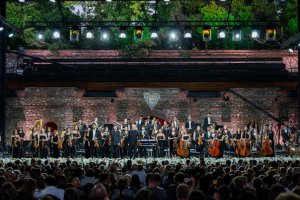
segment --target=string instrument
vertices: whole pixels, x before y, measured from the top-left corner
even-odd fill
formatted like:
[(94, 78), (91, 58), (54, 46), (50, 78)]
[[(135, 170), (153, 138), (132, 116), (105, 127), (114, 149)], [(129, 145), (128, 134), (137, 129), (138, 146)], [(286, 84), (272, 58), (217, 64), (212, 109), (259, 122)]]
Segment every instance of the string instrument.
[(39, 144), (38, 140), (34, 140), (33, 145), (33, 146), (35, 149), (39, 148)]
[(63, 147), (63, 146), (62, 142), (58, 141), (57, 143), (58, 147), (58, 149), (62, 149)]
[(210, 154), (214, 157), (218, 157), (220, 154), (220, 141), (216, 139), (213, 139), (209, 141), (209, 145), (208, 149)]
[(239, 152), (240, 154), (238, 155), (245, 157), (249, 156), (250, 154), (250, 140), (246, 139), (242, 139), (241, 142), (240, 152)]
[(125, 139), (122, 138), (120, 141), (119, 146), (120, 148), (124, 148), (125, 146)]
[(17, 147), (17, 141), (15, 136), (13, 136), (12, 139), (12, 147), (15, 148)]
[(99, 148), (100, 146), (99, 141), (98, 143), (98, 139), (94, 139), (94, 148)]
[(72, 147), (73, 144), (72, 141), (71, 137), (69, 136), (67, 141), (67, 145), (70, 147)]
[(240, 155), (241, 145), (241, 140), (239, 139), (237, 140), (233, 140), (231, 143), (231, 145), (235, 147), (235, 153), (236, 155)]
[(178, 156), (187, 157), (189, 156), (189, 152), (188, 148), (192, 145), (191, 144), (188, 140), (181, 139), (180, 141), (179, 148), (177, 148), (177, 154)]
[(271, 156), (273, 154), (273, 150), (271, 146), (272, 144), (272, 140), (265, 138), (263, 141), (262, 145), (262, 149), (261, 152), (262, 156)]
[(203, 145), (203, 140), (202, 136), (199, 135), (197, 143), (199, 146), (202, 145)]

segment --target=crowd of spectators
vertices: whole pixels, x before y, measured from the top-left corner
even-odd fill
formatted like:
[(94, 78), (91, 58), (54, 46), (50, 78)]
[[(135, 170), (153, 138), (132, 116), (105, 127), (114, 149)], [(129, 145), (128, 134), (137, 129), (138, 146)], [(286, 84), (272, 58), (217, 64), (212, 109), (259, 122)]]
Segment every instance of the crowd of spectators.
[(168, 160), (156, 161), (146, 164), (141, 161), (129, 160), (122, 165), (118, 162), (106, 163), (103, 161), (98, 164), (94, 162), (84, 163), (76, 161), (46, 160), (31, 159), (27, 161), (15, 160), (5, 163), (0, 160), (0, 200), (92, 200), (197, 200), (203, 199), (226, 200), (274, 200), (300, 200), (300, 160), (291, 161), (277, 160), (270, 161), (266, 160), (260, 161), (254, 159), (246, 161), (241, 159), (234, 163), (230, 160), (221, 163), (217, 161), (213, 164), (207, 164), (203, 158), (197, 164), (187, 159), (184, 164), (170, 164)]

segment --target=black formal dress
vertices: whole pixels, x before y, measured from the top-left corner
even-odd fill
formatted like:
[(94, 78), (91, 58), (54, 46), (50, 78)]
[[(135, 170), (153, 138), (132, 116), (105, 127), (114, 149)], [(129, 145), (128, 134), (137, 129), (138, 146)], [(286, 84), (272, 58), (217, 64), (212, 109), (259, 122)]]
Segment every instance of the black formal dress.
[(119, 151), (120, 135), (121, 135), (120, 131), (116, 130), (118, 131), (112, 131), (110, 137), (110, 158), (117, 157), (119, 157)]
[(52, 136), (52, 143), (53, 141), (52, 145), (53, 153), (53, 158), (59, 158), (59, 150), (57, 142), (59, 141), (58, 138), (57, 134), (56, 136)]

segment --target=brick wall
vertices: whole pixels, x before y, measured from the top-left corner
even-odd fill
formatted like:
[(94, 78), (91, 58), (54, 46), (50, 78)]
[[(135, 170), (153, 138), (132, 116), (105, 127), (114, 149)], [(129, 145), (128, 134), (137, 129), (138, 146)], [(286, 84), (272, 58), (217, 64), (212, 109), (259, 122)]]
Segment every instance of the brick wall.
[[(232, 128), (248, 124), (253, 118), (260, 122), (271, 123), (276, 127), (276, 123), (266, 116), (261, 112), (254, 109), (246, 103), (233, 95), (228, 93), (229, 101), (224, 101), (223, 98), (187, 98), (188, 91), (177, 89), (159, 89), (131, 88), (115, 91), (118, 97), (111, 101), (112, 98), (94, 97), (84, 97), (84, 90), (69, 87), (71, 88), (28, 88), (17, 92), (17, 98), (11, 97), (7, 99), (7, 137), (9, 137), (13, 129), (17, 126), (22, 126), (27, 133), (37, 119), (43, 119), (44, 123), (51, 121), (57, 123), (59, 131), (65, 127), (73, 125), (75, 120), (82, 118), (85, 122), (90, 123), (96, 116), (102, 124), (117, 121), (121, 122), (125, 117), (129, 117), (134, 121), (141, 115), (145, 116), (149, 115), (158, 117), (169, 121), (173, 116), (177, 116), (182, 123), (190, 113), (194, 121), (202, 124), (207, 113), (211, 112), (212, 116), (218, 124), (225, 124)], [(297, 123), (297, 99), (289, 97), (287, 92), (279, 90), (275, 88), (269, 89), (248, 89), (233, 89), (237, 92), (244, 96), (275, 116), (282, 116), (293, 122)], [(153, 110), (150, 109), (144, 98), (144, 92), (158, 93), (160, 98)]]

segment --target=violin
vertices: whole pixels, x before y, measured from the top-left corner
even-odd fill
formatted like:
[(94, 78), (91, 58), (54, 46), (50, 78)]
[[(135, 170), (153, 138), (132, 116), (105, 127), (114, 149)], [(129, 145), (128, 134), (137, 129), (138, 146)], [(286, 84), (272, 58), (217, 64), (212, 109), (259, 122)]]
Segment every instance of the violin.
[(99, 148), (100, 146), (98, 140), (99, 139), (94, 139), (94, 148)]
[(60, 148), (60, 151), (63, 147), (62, 142), (58, 141), (57, 143), (58, 147), (59, 150)]
[(197, 144), (200, 145), (198, 146), (203, 145), (203, 140), (201, 136), (199, 136), (198, 139)]

